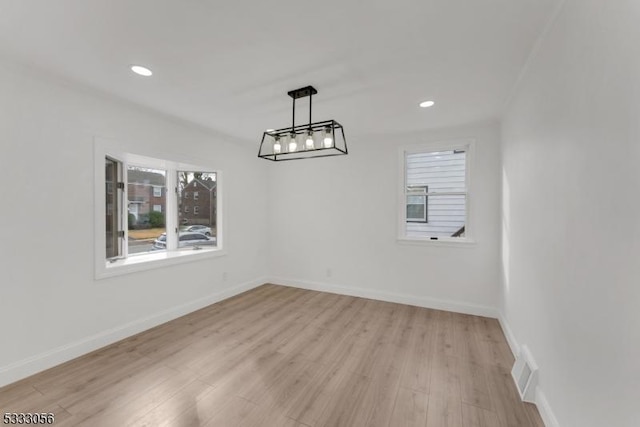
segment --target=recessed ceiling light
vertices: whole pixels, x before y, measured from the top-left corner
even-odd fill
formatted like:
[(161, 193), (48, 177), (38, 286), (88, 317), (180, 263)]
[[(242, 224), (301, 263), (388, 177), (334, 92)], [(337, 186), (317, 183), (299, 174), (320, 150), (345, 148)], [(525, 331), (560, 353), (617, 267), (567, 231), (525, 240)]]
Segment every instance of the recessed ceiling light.
[(276, 129), (266, 129), (266, 132), (272, 132)]
[(428, 100), (429, 101), (424, 101), (419, 104), (419, 106), (423, 108), (427, 108), (432, 106), (436, 103), (434, 101)]
[(137, 65), (133, 65), (130, 67), (133, 72), (139, 75), (147, 77), (152, 75), (153, 74), (151, 70), (145, 67)]

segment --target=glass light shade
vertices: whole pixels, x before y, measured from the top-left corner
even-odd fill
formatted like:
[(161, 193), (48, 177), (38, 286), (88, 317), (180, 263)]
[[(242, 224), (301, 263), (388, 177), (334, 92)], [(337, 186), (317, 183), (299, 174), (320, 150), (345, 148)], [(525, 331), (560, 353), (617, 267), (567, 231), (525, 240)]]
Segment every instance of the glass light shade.
[(281, 153), (282, 148), (280, 143), (279, 138), (276, 138), (274, 143), (273, 146), (273, 151), (276, 155), (277, 154)]
[(289, 152), (295, 152), (297, 149), (296, 135), (292, 133), (291, 138), (288, 148), (289, 148)]
[(333, 145), (333, 139), (330, 128), (329, 130), (328, 128), (326, 131), (325, 129), (325, 134), (323, 142), (324, 144), (324, 148), (331, 148)]
[(314, 145), (313, 135), (310, 131), (307, 135), (305, 143), (305, 146), (307, 150), (311, 150), (315, 148)]

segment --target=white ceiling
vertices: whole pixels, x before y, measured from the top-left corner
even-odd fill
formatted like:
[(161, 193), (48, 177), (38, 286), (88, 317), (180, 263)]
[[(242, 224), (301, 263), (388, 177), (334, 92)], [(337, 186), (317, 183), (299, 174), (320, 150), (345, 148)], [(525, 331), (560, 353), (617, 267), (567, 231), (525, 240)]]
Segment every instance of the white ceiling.
[[(499, 117), (500, 112), (537, 38), (558, 0), (279, 0), (217, 0), (1, 0), (0, 5), (0, 54), (38, 67), (133, 102), (256, 144), (264, 129), (291, 125), (291, 101), (286, 91), (311, 84), (320, 91), (314, 98), (314, 121), (334, 119), (342, 123), (349, 136), (410, 131), (461, 124)], [(147, 79), (131, 74), (129, 64), (148, 65), (156, 74)], [(417, 104), (424, 99), (435, 99), (436, 107), (420, 109)], [(306, 99), (297, 114), (306, 118)]]

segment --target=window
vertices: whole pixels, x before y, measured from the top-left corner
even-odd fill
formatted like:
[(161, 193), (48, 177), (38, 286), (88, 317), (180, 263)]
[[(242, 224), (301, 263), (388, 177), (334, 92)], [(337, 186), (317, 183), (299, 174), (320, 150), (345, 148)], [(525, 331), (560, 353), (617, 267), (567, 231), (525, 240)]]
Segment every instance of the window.
[[(126, 153), (116, 149), (107, 148), (108, 141), (96, 139), (95, 162), (95, 189), (97, 200), (104, 201), (96, 204), (95, 215), (96, 226), (94, 236), (96, 244), (95, 256), (96, 278), (100, 278), (153, 268), (160, 264), (172, 264), (205, 257), (224, 255), (219, 227), (221, 208), (218, 200), (220, 181), (220, 173), (200, 167)], [(192, 181), (197, 181), (201, 197), (195, 213), (189, 213), (189, 207), (181, 203), (188, 193), (181, 191)], [(208, 197), (203, 197), (202, 190), (208, 192)], [(199, 227), (193, 230), (185, 230), (191, 226)], [(183, 239), (183, 235), (196, 236)]]
[(106, 259), (113, 259), (119, 257), (122, 252), (122, 248), (123, 236), (121, 218), (119, 214), (120, 208), (122, 204), (123, 191), (122, 174), (122, 164), (113, 158), (105, 157), (105, 203)]
[[(188, 232), (197, 231), (209, 236), (216, 246), (217, 242), (217, 204), (218, 174), (213, 172), (204, 172), (188, 170), (178, 171), (177, 179), (178, 183), (178, 210), (180, 213), (180, 230)], [(193, 200), (199, 204), (190, 210), (187, 204), (189, 194), (185, 189), (198, 187), (201, 190), (193, 192)], [(204, 193), (204, 197), (199, 197), (199, 193)]]
[[(153, 193), (154, 201), (158, 198), (157, 194), (163, 194), (166, 183), (166, 170), (134, 165), (127, 166), (128, 225), (127, 254), (131, 256), (137, 254), (144, 254), (157, 249), (153, 245), (154, 239), (166, 232), (165, 219), (161, 211), (161, 205), (152, 203), (151, 197)], [(155, 206), (160, 207), (157, 211)]]
[(407, 222), (419, 222), (428, 223), (428, 205), (427, 207), (428, 199), (428, 186), (412, 186), (407, 188), (406, 216)]
[(399, 238), (408, 240), (445, 241), (469, 241), (469, 155), (473, 146), (472, 141), (464, 141), (409, 147), (401, 150), (401, 203), (399, 209)]

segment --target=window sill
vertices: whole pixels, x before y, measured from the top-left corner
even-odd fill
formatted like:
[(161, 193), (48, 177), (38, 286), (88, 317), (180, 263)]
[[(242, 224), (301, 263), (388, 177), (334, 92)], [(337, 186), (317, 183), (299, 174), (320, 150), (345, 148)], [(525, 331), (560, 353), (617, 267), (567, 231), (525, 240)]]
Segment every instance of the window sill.
[(401, 245), (416, 246), (423, 246), (446, 247), (475, 247), (477, 243), (474, 239), (446, 239), (432, 240), (428, 238), (417, 238), (399, 237), (396, 242)]
[(120, 259), (114, 262), (106, 263), (103, 267), (96, 270), (96, 279), (101, 279), (128, 274), (135, 272), (149, 270), (171, 265), (179, 264), (224, 256), (228, 253), (224, 249), (210, 249), (167, 251), (131, 256), (125, 259)]

